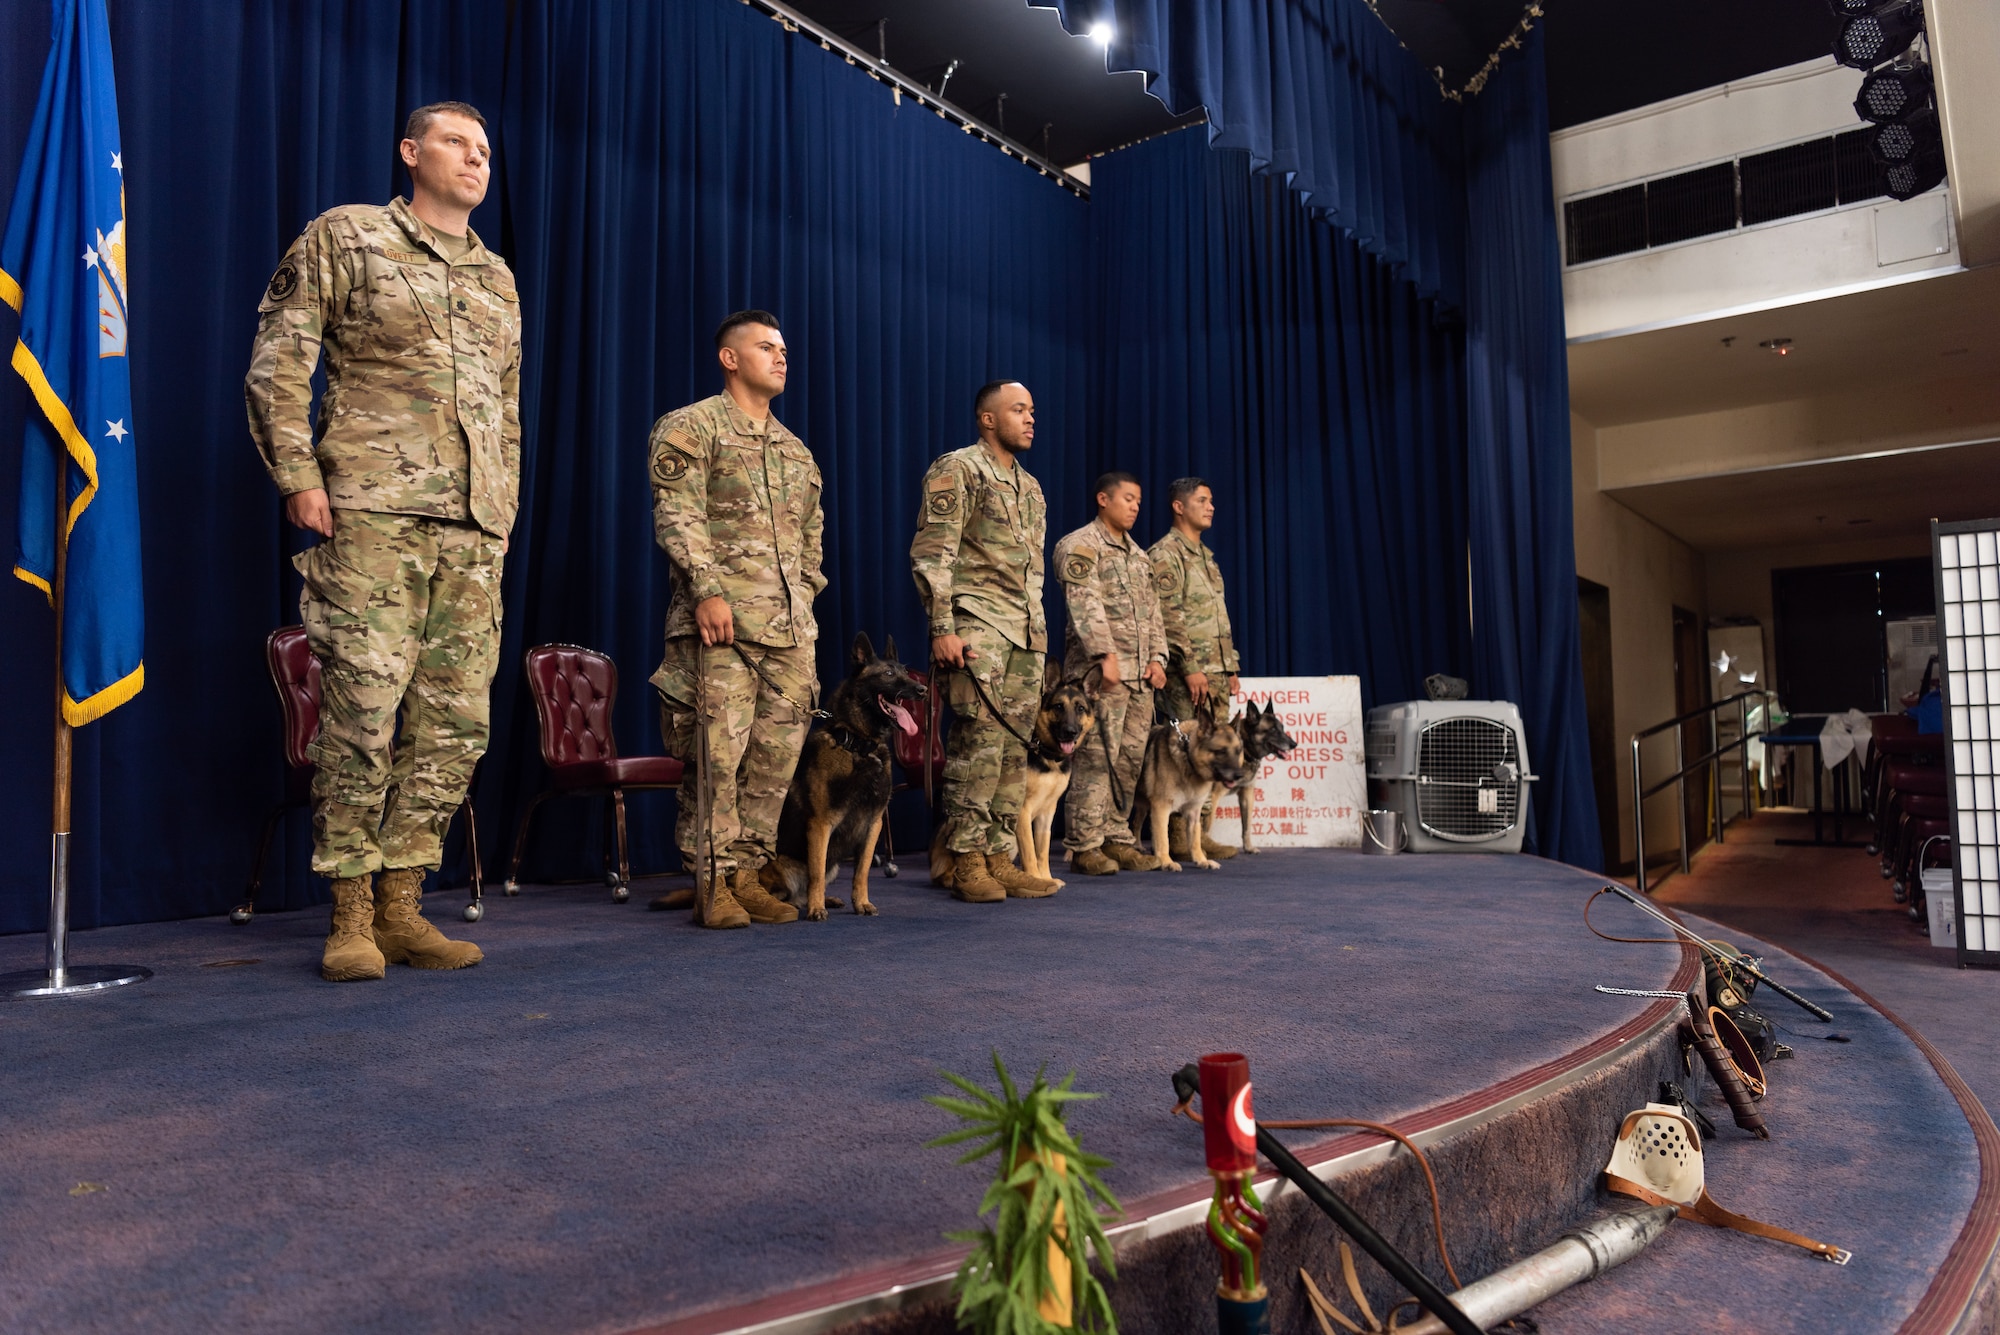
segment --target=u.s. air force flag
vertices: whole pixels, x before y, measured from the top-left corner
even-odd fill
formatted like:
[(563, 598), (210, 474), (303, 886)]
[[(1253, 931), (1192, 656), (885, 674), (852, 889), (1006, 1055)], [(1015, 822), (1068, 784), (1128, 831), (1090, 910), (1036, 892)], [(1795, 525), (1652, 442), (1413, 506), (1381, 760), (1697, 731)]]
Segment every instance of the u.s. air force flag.
[(34, 400), (24, 434), (17, 576), (53, 595), (59, 544), (66, 538), (60, 665), (63, 713), (72, 725), (96, 719), (131, 698), (143, 687), (143, 615), (138, 497), (127, 354), (127, 245), (121, 151), (105, 0), (54, 0), (51, 49), (0, 252), (0, 296), (22, 317), (10, 364), (28, 383)]

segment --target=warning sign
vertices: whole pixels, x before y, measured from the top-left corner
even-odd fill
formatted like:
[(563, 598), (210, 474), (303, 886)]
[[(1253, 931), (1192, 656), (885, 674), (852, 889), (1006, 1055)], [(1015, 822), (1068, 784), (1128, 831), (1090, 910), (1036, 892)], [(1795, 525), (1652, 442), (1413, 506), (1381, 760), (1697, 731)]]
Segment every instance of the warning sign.
[[(1355, 676), (1242, 677), (1231, 711), (1240, 717), (1251, 704), (1271, 707), (1295, 745), (1286, 757), (1264, 759), (1252, 786), (1251, 841), (1256, 847), (1359, 847), (1367, 798), (1359, 678)], [(1234, 794), (1226, 794), (1217, 803), (1211, 838), (1235, 846), (1242, 841), (1241, 815)]]

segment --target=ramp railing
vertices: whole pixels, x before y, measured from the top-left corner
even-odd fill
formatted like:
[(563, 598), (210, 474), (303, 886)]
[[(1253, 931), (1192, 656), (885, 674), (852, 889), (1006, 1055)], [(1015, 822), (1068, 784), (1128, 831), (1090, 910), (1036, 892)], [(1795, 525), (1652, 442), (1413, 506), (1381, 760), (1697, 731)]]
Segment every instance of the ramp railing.
[[(1644, 801), (1671, 786), (1676, 790), (1676, 813), (1679, 836), (1679, 871), (1690, 871), (1690, 846), (1686, 796), (1687, 776), (1705, 768), (1713, 840), (1719, 843), (1724, 840), (1724, 821), (1720, 799), (1718, 760), (1741, 747), (1745, 752), (1743, 763), (1739, 765), (1742, 811), (1746, 818), (1751, 812), (1747, 745), (1752, 739), (1750, 716), (1752, 699), (1776, 699), (1775, 691), (1759, 688), (1728, 697), (1633, 734), (1630, 741), (1632, 779), (1636, 890), (1648, 894), (1647, 882)], [(1674, 772), (1648, 788), (1644, 785), (1641, 760), (1643, 741), (1671, 730), (1674, 738)], [(1687, 761), (1685, 725), (1700, 720), (1707, 721), (1708, 751), (1693, 761)], [(1738, 737), (1726, 744), (1719, 741), (1718, 721), (1722, 710), (1735, 706), (1739, 719)]]

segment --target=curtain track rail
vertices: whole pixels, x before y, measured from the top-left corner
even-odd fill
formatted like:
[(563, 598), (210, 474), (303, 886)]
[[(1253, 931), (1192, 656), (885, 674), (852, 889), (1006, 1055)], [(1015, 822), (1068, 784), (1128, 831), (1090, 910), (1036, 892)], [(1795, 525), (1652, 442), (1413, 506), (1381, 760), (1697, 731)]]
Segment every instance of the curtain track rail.
[(877, 81), (889, 85), (900, 97), (909, 97), (938, 115), (1062, 186), (1080, 198), (1089, 199), (1089, 187), (1056, 164), (924, 87), (899, 71), (778, 0), (740, 0), (744, 4), (765, 14), (788, 30), (805, 36), (828, 51), (841, 54), (848, 64), (862, 69)]

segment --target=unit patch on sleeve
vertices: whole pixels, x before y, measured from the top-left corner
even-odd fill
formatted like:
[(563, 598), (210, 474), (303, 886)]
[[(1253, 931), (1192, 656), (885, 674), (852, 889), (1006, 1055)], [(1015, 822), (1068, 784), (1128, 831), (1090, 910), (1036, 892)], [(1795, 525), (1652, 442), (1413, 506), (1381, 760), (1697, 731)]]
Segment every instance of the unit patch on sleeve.
[(274, 303), (280, 303), (290, 298), (299, 288), (299, 274), (297, 269), (290, 261), (281, 264), (270, 280), (267, 292), (267, 299)]
[(1156, 571), (1155, 576), (1156, 589), (1162, 593), (1170, 593), (1175, 590), (1177, 583), (1174, 573), (1171, 569), (1163, 568)]
[(1094, 567), (1093, 558), (1083, 553), (1072, 553), (1065, 561), (1062, 572), (1063, 579), (1072, 583), (1079, 583), (1090, 577)]

